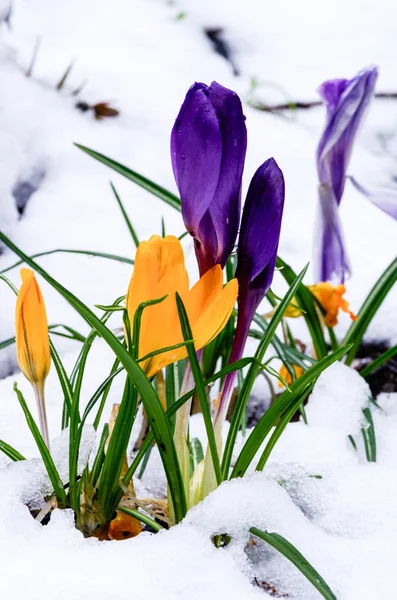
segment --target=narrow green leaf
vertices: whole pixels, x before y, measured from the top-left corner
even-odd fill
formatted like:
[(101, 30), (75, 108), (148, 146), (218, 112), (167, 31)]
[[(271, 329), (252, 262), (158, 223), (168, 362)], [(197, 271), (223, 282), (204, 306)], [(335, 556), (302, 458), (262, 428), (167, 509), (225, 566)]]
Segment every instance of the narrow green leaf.
[(360, 370), (360, 375), (365, 378), (367, 377), (374, 371), (383, 365), (387, 362), (394, 356), (397, 354), (397, 344), (384, 352), (374, 360), (370, 363)]
[(124, 507), (118, 507), (118, 510), (137, 519), (138, 520), (147, 525), (157, 532), (158, 532), (164, 529), (162, 526), (153, 519), (144, 513), (140, 511), (133, 509), (128, 509)]
[[(206, 430), (211, 456), (218, 485), (222, 482), (222, 477), (220, 464), (215, 437), (208, 400), (196, 352), (193, 346), (189, 345), (186, 347), (198, 396)], [(179, 318), (183, 335), (185, 341), (191, 340), (193, 336), (186, 311), (182, 300), (176, 291), (176, 300)]]
[(363, 437), (366, 455), (367, 461), (370, 462), (376, 462), (376, 442), (375, 429), (371, 411), (368, 407), (363, 409), (363, 414), (367, 421), (368, 426), (363, 426), (361, 430)]
[(26, 458), (10, 445), (5, 442), (2, 440), (0, 440), (0, 451), (4, 453), (10, 459), (15, 462), (23, 460), (26, 460)]
[[(61, 360), (50, 337), (49, 341), (50, 345), (50, 350), (52, 361), (54, 365), (57, 372), (58, 379), (60, 383), (64, 397), (64, 406), (63, 415), (65, 412), (70, 415), (73, 398), (73, 391), (68, 377), (65, 369)], [(61, 429), (64, 429), (64, 419), (62, 419)]]
[(23, 395), (18, 388), (15, 381), (13, 388), (17, 395), (18, 400), (24, 413), (29, 428), (34, 438), (54, 490), (55, 495), (60, 503), (65, 507), (68, 505), (65, 489), (54, 462), (48, 449), (28, 407)]
[(95, 159), (104, 164), (136, 184), (145, 189), (165, 202), (177, 210), (181, 212), (181, 203), (179, 198), (159, 185), (125, 166), (95, 151), (76, 143), (75, 145), (84, 152)]
[[(303, 317), (304, 317), (310, 332), (315, 350), (318, 358), (320, 359), (327, 355), (327, 348), (323, 333), (323, 329), (316, 310), (316, 305), (314, 301), (314, 297), (308, 288), (302, 284), (296, 291), (296, 299), (299, 305), (304, 310)], [(289, 285), (296, 279), (296, 275), (289, 265), (283, 261), (279, 256), (276, 264), (280, 271), (281, 274)], [(344, 346), (346, 343), (345, 339)]]
[(101, 436), (100, 441), (98, 448), (92, 467), (89, 477), (89, 481), (93, 487), (96, 487), (100, 474), (103, 464), (105, 456), (105, 448), (109, 433), (109, 427), (107, 423), (105, 423), (103, 429)]
[(290, 406), (282, 415), (273, 432), (257, 465), (256, 470), (260, 471), (263, 470), (272, 451), (283, 432), (293, 416), (300, 407), (304, 400), (313, 389), (315, 381), (309, 384)]
[(301, 572), (312, 584), (326, 600), (336, 600), (338, 599), (321, 576), (300, 552), (287, 540), (279, 534), (272, 532), (263, 531), (255, 527), (250, 528), (250, 532), (266, 542), (279, 552), (297, 567)]
[[(94, 251), (85, 250), (65, 249), (53, 249), (55, 250), (46, 251), (34, 254), (29, 257), (26, 254), (27, 258), (31, 259), (49, 255), (57, 253), (65, 253), (85, 255), (113, 260), (133, 265), (134, 261), (131, 259), (111, 254)], [(24, 263), (30, 264), (25, 260), (21, 260), (0, 271), (0, 275)]]
[(129, 230), (131, 236), (136, 248), (137, 248), (139, 244), (139, 240), (130, 220), (123, 204), (117, 192), (115, 187), (111, 181), (110, 183), (111, 187), (124, 219)]
[(344, 339), (343, 344), (353, 344), (346, 358), (346, 364), (350, 365), (355, 357), (364, 335), (367, 330), (369, 325), (383, 301), (397, 280), (397, 257), (386, 269), (373, 287), (360, 309), (357, 315), (357, 320), (352, 323)]

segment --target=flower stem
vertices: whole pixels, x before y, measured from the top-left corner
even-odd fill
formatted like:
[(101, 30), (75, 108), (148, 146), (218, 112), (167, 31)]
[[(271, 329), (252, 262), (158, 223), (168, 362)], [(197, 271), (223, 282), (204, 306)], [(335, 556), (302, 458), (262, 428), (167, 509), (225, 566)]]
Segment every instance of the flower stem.
[(34, 391), (36, 399), (37, 407), (39, 416), (40, 428), (41, 433), (45, 443), (48, 449), (50, 450), (50, 442), (49, 435), (47, 418), (45, 401), (44, 386), (44, 382), (41, 382), (34, 385), (33, 386)]

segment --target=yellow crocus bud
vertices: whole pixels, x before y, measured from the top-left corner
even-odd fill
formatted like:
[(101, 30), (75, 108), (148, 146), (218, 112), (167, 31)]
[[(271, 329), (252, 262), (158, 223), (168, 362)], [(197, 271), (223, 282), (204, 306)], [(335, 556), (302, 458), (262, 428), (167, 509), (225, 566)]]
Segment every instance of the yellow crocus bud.
[[(287, 384), (289, 385), (292, 383), (292, 379), (290, 374), (284, 364), (283, 364), (279, 371), (280, 376), (284, 379)], [(303, 368), (297, 365), (294, 365), (294, 369), (296, 378), (297, 379), (303, 374), (304, 370)], [(281, 388), (285, 387), (284, 386), (283, 383), (279, 380), (277, 385)]]
[[(173, 236), (160, 237), (154, 234), (148, 241), (139, 244), (135, 258), (134, 269), (127, 293), (126, 305), (132, 330), (135, 311), (142, 302), (167, 296), (161, 303), (145, 308), (141, 322), (138, 357), (143, 357), (156, 350), (182, 343), (183, 339), (176, 303), (175, 293), (178, 292), (185, 306), (192, 330), (196, 351), (202, 348), (218, 335), (228, 321), (237, 298), (238, 284), (236, 279), (231, 280), (227, 285), (223, 287), (223, 275), (221, 267), (217, 265), (205, 273), (193, 287), (189, 290), (189, 281), (184, 262), (183, 251), (179, 240)], [(187, 356), (186, 346), (159, 354), (140, 364), (150, 378), (164, 367)]]
[(31, 269), (24, 268), (20, 271), (22, 282), (18, 295), (16, 306), (16, 339), (17, 359), (21, 370), (33, 387), (36, 397), (39, 415), (41, 432), (47, 446), (49, 446), (49, 441), (44, 394), (44, 384), (50, 368), (50, 350), (46, 310), (40, 288)]
[(322, 282), (315, 285), (309, 286), (309, 289), (320, 303), (326, 312), (324, 319), (325, 323), (330, 327), (334, 327), (338, 321), (337, 319), (339, 310), (348, 313), (352, 320), (356, 320), (356, 315), (349, 310), (349, 304), (343, 297), (346, 291), (345, 285), (341, 284), (333, 287), (330, 283)]

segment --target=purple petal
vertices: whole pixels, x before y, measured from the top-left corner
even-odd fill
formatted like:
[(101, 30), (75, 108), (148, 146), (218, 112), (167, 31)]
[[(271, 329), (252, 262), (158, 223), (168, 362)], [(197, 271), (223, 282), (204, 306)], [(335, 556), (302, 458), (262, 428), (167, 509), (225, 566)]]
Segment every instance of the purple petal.
[(245, 158), (247, 138), (245, 122), (241, 102), (236, 93), (214, 82), (209, 86), (197, 82), (189, 91), (174, 126), (171, 137), (171, 151), (174, 174), (181, 196), (183, 218), (187, 229), (195, 239), (196, 252), (201, 274), (218, 263), (224, 266), (233, 248), (237, 235), (240, 216), (241, 192), (241, 182)]
[[(214, 107), (219, 120), (222, 133), (222, 157), (219, 180), (214, 199), (209, 208), (210, 217), (217, 235), (217, 253), (213, 255), (214, 264), (219, 263), (224, 266), (233, 249), (238, 232), (241, 208), (241, 184), (244, 166), (247, 143), (247, 132), (241, 102), (237, 94), (213, 82), (209, 97)], [(205, 246), (206, 234), (204, 227), (200, 227), (200, 239)]]
[(171, 153), (174, 175), (180, 192), (182, 204), (182, 213), (186, 228), (193, 236), (197, 235), (200, 222), (213, 199), (218, 184), (219, 178), (222, 154), (222, 136), (219, 121), (214, 108), (208, 98), (209, 88), (203, 84), (197, 82), (189, 90), (174, 125), (171, 136)]
[(356, 189), (375, 205), (394, 219), (397, 220), (397, 191), (389, 189), (379, 190), (372, 190), (365, 188), (360, 184), (351, 176), (349, 178), (353, 184)]
[(377, 67), (369, 67), (350, 80), (334, 80), (324, 83), (320, 88), (320, 93), (327, 105), (327, 124), (317, 150), (317, 164), (320, 183), (327, 183), (332, 185), (338, 205), (344, 190), (346, 172), (350, 158), (356, 134), (364, 116), (373, 94), (378, 74)]
[(316, 226), (315, 253), (315, 278), (317, 282), (336, 281), (339, 283), (343, 283), (346, 277), (350, 275), (350, 268), (344, 245), (342, 230), (338, 210), (338, 204), (334, 195), (332, 187), (328, 184), (323, 184), (319, 186), (319, 201), (320, 201), (318, 222)]
[(335, 79), (333, 80), (329, 80), (325, 82), (319, 87), (317, 91), (324, 102), (331, 117), (339, 102), (340, 97), (346, 88), (350, 81), (346, 79)]
[(243, 212), (238, 249), (238, 262), (236, 274), (239, 281), (240, 297), (247, 295), (255, 296), (256, 307), (269, 289), (272, 281), (279, 240), (284, 203), (285, 189), (283, 174), (273, 157), (264, 163), (256, 172), (251, 182)]

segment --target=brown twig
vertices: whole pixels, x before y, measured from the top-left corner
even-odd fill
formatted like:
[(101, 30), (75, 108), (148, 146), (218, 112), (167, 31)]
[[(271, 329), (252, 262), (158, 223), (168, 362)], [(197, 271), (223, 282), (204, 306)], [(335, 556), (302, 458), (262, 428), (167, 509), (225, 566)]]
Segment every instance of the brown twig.
[(31, 77), (33, 72), (34, 67), (37, 59), (38, 53), (41, 43), (41, 36), (37, 36), (32, 55), (31, 61), (29, 66), (26, 72), (26, 77)]
[[(254, 108), (266, 112), (278, 112), (286, 110), (291, 110), (300, 109), (305, 110), (320, 106), (324, 103), (320, 99), (315, 101), (310, 101), (306, 102), (302, 101), (292, 101), (285, 103), (274, 105), (269, 105), (252, 102), (249, 104)], [(397, 99), (397, 92), (379, 92), (375, 93), (374, 97), (378, 99)]]

